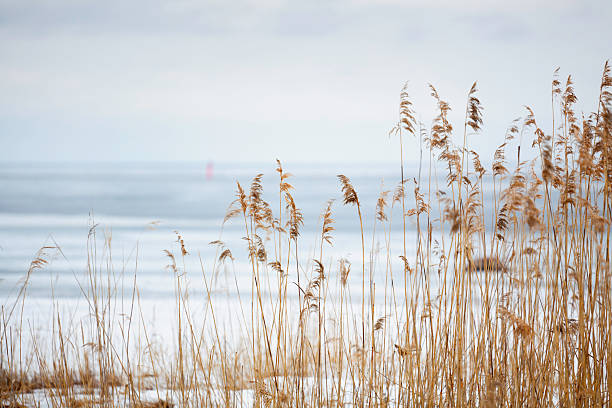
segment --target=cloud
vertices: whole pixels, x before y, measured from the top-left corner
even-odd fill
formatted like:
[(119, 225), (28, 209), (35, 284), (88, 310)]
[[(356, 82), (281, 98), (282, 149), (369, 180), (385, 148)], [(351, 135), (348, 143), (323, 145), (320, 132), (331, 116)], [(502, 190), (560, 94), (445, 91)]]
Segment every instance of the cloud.
[(568, 10), (574, 8), (578, 3), (573, 0), (518, 0), (510, 1), (488, 0), (465, 0), (461, 1), (453, 0), (346, 0), (346, 3), (356, 7), (365, 6), (393, 6), (401, 8), (422, 8), (440, 10), (447, 12), (477, 12), (481, 13), (502, 12), (507, 12), (524, 13), (532, 11), (541, 11), (544, 9), (559, 11), (560, 10)]
[[(588, 102), (608, 51), (611, 34), (609, 6), (560, 3), (554, 7), (541, 2), (502, 3), (460, 2), (374, 1), (345, 0), (304, 2), (284, 1), (137, 1), (127, 2), (37, 1), (25, 0), (18, 2), (0, 1), (0, 135), (4, 147), (0, 157), (13, 159), (60, 138), (72, 150), (58, 157), (88, 154), (84, 146), (96, 142), (96, 153), (109, 159), (138, 154), (138, 145), (149, 143), (145, 157), (164, 158), (164, 135), (182, 137), (186, 144), (174, 146), (178, 158), (195, 154), (197, 143), (222, 158), (232, 159), (241, 156), (227, 153), (227, 139), (235, 146), (249, 146), (244, 155), (266, 156), (273, 145), (277, 156), (304, 154), (334, 160), (335, 151), (315, 152), (316, 147), (333, 141), (333, 146), (352, 145), (351, 156), (360, 161), (381, 150), (367, 148), (369, 139), (385, 142), (388, 129), (396, 119), (397, 95), (402, 84), (409, 79), (417, 111), (426, 125), (435, 113), (426, 85), (433, 82), (453, 107), (453, 120), (460, 122), (465, 95), (474, 80), (479, 80), (485, 105), (487, 133), (502, 135), (509, 121), (521, 112), (523, 103), (545, 107), (538, 111), (549, 113), (549, 77), (556, 65), (576, 75), (578, 94)], [(122, 149), (121, 139), (139, 140)], [(105, 133), (116, 145), (104, 148)], [(251, 143), (254, 135), (271, 145)], [(493, 146), (492, 137), (479, 142)], [(300, 151), (293, 150), (299, 136)]]

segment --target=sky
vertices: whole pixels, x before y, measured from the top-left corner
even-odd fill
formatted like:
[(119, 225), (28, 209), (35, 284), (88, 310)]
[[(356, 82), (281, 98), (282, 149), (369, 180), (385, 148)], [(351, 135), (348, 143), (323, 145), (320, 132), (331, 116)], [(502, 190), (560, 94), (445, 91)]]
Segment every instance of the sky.
[[(507, 127), (531, 105), (544, 129), (550, 132), (552, 72), (559, 66), (562, 79), (571, 73), (582, 112), (594, 110), (604, 61), (612, 57), (612, 1), (529, 0), (505, 1), (329, 0), (325, 1), (251, 0), (99, 1), (71, 0), (0, 0), (0, 160), (5, 162), (171, 161), (273, 162), (277, 158), (288, 162), (377, 163), (398, 159), (398, 140), (387, 135), (398, 119), (399, 92), (406, 81), (419, 119), (427, 129), (437, 112), (428, 85), (433, 83), (442, 98), (450, 102), (458, 140), (463, 138), (463, 121), (467, 92), (476, 80), (484, 109), (483, 132), (469, 136), (469, 144), (486, 159), (502, 141)], [(418, 156), (418, 141), (405, 138), (407, 160)]]

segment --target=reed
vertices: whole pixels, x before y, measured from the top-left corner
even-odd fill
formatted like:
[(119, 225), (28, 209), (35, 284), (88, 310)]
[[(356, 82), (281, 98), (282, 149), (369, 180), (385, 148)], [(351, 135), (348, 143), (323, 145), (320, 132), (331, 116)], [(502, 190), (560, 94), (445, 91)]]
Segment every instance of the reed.
[[(58, 244), (45, 245), (36, 256), (12, 302), (1, 307), (0, 405), (4, 406), (99, 407), (293, 406), (297, 407), (478, 406), (609, 406), (612, 387), (612, 270), (610, 264), (610, 238), (612, 215), (612, 78), (609, 63), (605, 63), (595, 112), (578, 115), (572, 76), (561, 81), (559, 70), (554, 70), (551, 88), (552, 134), (546, 134), (532, 109), (527, 106), (525, 116), (512, 122), (488, 166), (476, 151), (484, 118), (476, 82), (468, 91), (462, 134), (457, 135), (448, 115), (451, 108), (434, 86), (429, 88), (439, 111), (428, 128), (417, 120), (406, 84), (400, 92), (399, 119), (390, 134), (399, 138), (399, 181), (393, 194), (383, 187), (376, 203), (364, 203), (348, 176), (338, 175), (341, 203), (355, 207), (359, 229), (361, 274), (352, 272), (349, 260), (327, 257), (336, 229), (333, 198), (323, 206), (319, 235), (312, 254), (303, 250), (301, 231), (304, 221), (289, 175), (277, 160), (279, 181), (273, 205), (264, 200), (263, 174), (256, 175), (247, 190), (239, 182), (224, 221), (242, 227), (251, 282), (250, 294), (240, 293), (233, 249), (220, 238), (211, 242), (218, 250), (210, 271), (200, 258), (201, 292), (194, 291), (185, 259), (197, 256), (180, 233), (166, 255), (175, 286), (174, 346), (159, 344), (143, 316), (143, 306), (136, 278), (124, 265), (118, 269), (112, 256), (112, 234), (99, 243), (98, 230), (93, 223), (88, 239), (88, 263), (85, 279), (74, 274), (90, 314), (76, 321), (55, 310), (50, 336), (40, 339), (24, 319), (30, 277), (50, 263), (50, 253), (63, 254)], [(235, 311), (238, 339), (225, 330), (227, 316), (215, 290), (221, 266), (232, 272), (241, 309)], [(404, 165), (404, 143), (424, 148), (429, 162), (420, 164), (418, 174), (407, 175)], [(370, 248), (365, 239), (367, 222), (372, 224)], [(193, 298), (203, 299), (204, 308), (194, 307)], [(414, 246), (407, 239), (414, 228)]]

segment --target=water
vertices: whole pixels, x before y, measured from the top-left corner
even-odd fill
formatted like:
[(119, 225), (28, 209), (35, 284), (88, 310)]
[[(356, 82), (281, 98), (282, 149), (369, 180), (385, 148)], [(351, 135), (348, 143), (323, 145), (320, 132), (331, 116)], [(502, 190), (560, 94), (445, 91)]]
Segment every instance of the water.
[[(218, 333), (231, 350), (250, 350), (246, 342), (251, 325), (252, 270), (247, 255), (243, 220), (239, 218), (222, 225), (228, 207), (235, 197), (237, 181), (248, 191), (252, 177), (263, 172), (264, 198), (279, 216), (278, 175), (273, 164), (216, 164), (213, 175), (207, 174), (207, 163), (110, 163), (104, 164), (1, 164), (0, 171), (0, 294), (3, 319), (12, 314), (11, 333), (26, 333), (13, 354), (23, 356), (24, 366), (38, 367), (37, 358), (52, 360), (57, 353), (58, 322), (61, 315), (62, 337), (67, 345), (69, 363), (78, 364), (87, 344), (98, 340), (94, 313), (106, 320), (104, 335), (111, 339), (120, 360), (140, 361), (138, 368), (151, 373), (145, 350), (157, 350), (160, 365), (170, 362), (177, 347), (177, 282), (191, 290), (185, 302), (197, 334), (202, 333), (212, 345)], [(313, 259), (320, 259), (321, 213), (329, 199), (335, 199), (332, 211), (334, 221), (333, 246), (324, 245), (322, 260), (326, 270), (328, 292), (325, 313), (327, 335), (333, 336), (338, 318), (338, 260), (345, 257), (353, 264), (345, 299), (345, 339), (361, 334), (362, 286), (361, 230), (356, 207), (343, 205), (337, 173), (349, 176), (359, 196), (364, 223), (366, 299), (369, 295), (369, 274), (375, 283), (374, 318), (386, 317), (389, 337), (401, 332), (405, 320), (403, 263), (398, 259), (404, 250), (400, 205), (386, 214), (393, 217), (392, 225), (377, 223), (374, 235), (376, 202), (382, 190), (390, 190), (388, 204), (401, 177), (395, 165), (366, 166), (359, 164), (341, 166), (313, 164), (285, 166), (293, 175), (288, 181), (294, 186), (293, 197), (305, 217), (299, 242), (301, 287), (313, 274)], [(296, 326), (299, 320), (298, 275), (292, 261), (288, 274), (288, 326)], [(262, 307), (269, 323), (276, 310), (275, 281), (268, 271), (261, 284)], [(22, 320), (16, 318), (21, 312), (21, 303), (14, 302), (26, 275), (42, 246), (46, 262), (30, 274)], [(408, 218), (406, 241), (408, 262), (415, 259), (417, 233), (414, 216)], [(218, 249), (209, 242), (220, 238), (233, 253), (236, 261), (218, 264)], [(414, 207), (413, 184), (407, 183), (407, 209)], [(406, 180), (418, 177), (415, 164), (406, 166)], [(48, 398), (41, 392), (30, 397), (43, 407)], [(312, 318), (305, 329), (316, 335), (319, 322)], [(172, 262), (164, 250), (175, 254), (177, 273), (167, 266)], [(270, 262), (275, 258), (274, 246), (271, 241), (266, 243)], [(433, 271), (430, 279), (434, 295), (439, 284)], [(183, 239), (188, 254), (182, 257), (178, 236)], [(484, 187), (486, 201), (493, 190), (488, 181)], [(103, 296), (94, 309), (92, 293)], [(369, 303), (364, 318), (366, 325), (371, 321)], [(433, 201), (432, 219), (438, 211), (438, 203)], [(396, 273), (394, 287), (386, 279)], [(413, 273), (411, 286), (421, 278)], [(92, 290), (91, 277), (95, 277), (96, 290)], [(420, 300), (416, 314), (423, 313)], [(446, 183), (440, 180), (432, 190)], [(441, 238), (439, 231), (433, 231), (434, 237)]]
[[(248, 190), (251, 178), (260, 172), (264, 172), (264, 191), (274, 210), (278, 211), (277, 178), (274, 165), (217, 165), (212, 179), (206, 179), (205, 163), (187, 163), (151, 164), (122, 163), (117, 164), (3, 164), (0, 168), (0, 275), (6, 279), (7, 275), (24, 273), (39, 247), (53, 239), (59, 244), (63, 252), (75, 267), (80, 267), (89, 229), (93, 222), (99, 230), (112, 231), (115, 251), (127, 255), (139, 244), (142, 273), (160, 273), (157, 267), (147, 262), (163, 249), (170, 249), (176, 238), (174, 231), (180, 231), (190, 249), (209, 254), (206, 243), (218, 238), (227, 207), (234, 198), (237, 180)], [(349, 166), (300, 165), (285, 170), (295, 175), (289, 181), (295, 186), (294, 197), (305, 218), (304, 234), (315, 232), (320, 226), (319, 215), (328, 199), (340, 197), (340, 190), (336, 175), (341, 171), (351, 178), (359, 194), (366, 217), (366, 228), (371, 230), (372, 214), (384, 178), (387, 182), (386, 189), (393, 189), (400, 176), (391, 166), (367, 167), (357, 165)], [(344, 208), (338, 200), (334, 207), (337, 233), (353, 235), (360, 230), (355, 208)], [(233, 240), (233, 233), (243, 228), (239, 222), (225, 227), (225, 235)]]
[[(111, 273), (117, 296), (129, 298), (134, 274), (140, 294), (152, 321), (165, 321), (158, 316), (166, 313), (169, 320), (175, 295), (174, 275), (167, 267), (170, 261), (163, 250), (170, 250), (176, 255), (180, 270), (194, 281), (193, 289), (201, 291), (201, 277), (217, 273), (221, 276), (210, 289), (214, 294), (238, 288), (244, 298), (249, 298), (251, 289), (251, 271), (246, 253), (243, 223), (240, 219), (221, 225), (229, 204), (235, 199), (236, 181), (248, 190), (252, 177), (263, 172), (264, 196), (278, 216), (278, 176), (275, 164), (216, 164), (212, 176), (206, 172), (207, 163), (80, 163), (76, 164), (2, 164), (0, 169), (0, 297), (4, 305), (9, 305), (16, 294), (32, 261), (41, 247), (58, 247), (44, 250), (49, 263), (33, 273), (28, 283), (25, 313), (36, 327), (51, 319), (49, 311), (61, 308), (85, 317), (89, 311), (84, 296), (87, 292), (88, 272)], [(335, 269), (340, 256), (354, 263), (355, 278), (350, 281), (356, 290), (360, 290), (361, 242), (359, 220), (355, 207), (342, 205), (340, 186), (336, 175), (342, 173), (350, 177), (360, 197), (364, 219), (367, 261), (372, 244), (372, 231), (376, 201), (382, 189), (394, 190), (400, 178), (394, 165), (302, 165), (284, 166), (293, 176), (288, 180), (295, 188), (293, 194), (297, 205), (304, 213), (304, 225), (301, 230), (300, 257), (302, 272), (308, 275), (312, 269), (312, 258), (319, 258), (320, 215), (328, 199), (334, 199), (333, 216), (335, 220), (334, 245), (324, 247), (323, 262), (329, 270)], [(221, 238), (237, 260), (219, 269), (216, 248), (208, 243)], [(393, 226), (391, 247), (395, 258), (402, 252), (401, 223), (396, 221)], [(183, 236), (188, 255), (182, 260), (176, 234)], [(384, 247), (384, 236), (380, 224), (373, 248)], [(409, 251), (414, 251), (414, 226), (409, 224)], [(384, 280), (384, 272), (374, 271), (375, 279)], [(407, 177), (414, 177), (417, 172), (408, 170)], [(290, 273), (290, 279), (293, 283), (298, 278)], [(398, 221), (402, 212), (394, 211)]]

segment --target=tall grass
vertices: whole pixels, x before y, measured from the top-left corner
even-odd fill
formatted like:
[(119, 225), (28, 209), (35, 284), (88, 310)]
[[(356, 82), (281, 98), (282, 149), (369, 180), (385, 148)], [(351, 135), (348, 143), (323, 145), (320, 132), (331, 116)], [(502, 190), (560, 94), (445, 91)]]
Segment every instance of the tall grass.
[[(50, 406), (318, 406), (610, 406), (612, 304), (610, 250), (612, 207), (612, 79), (608, 62), (603, 71), (596, 113), (578, 115), (571, 76), (562, 82), (556, 70), (551, 84), (552, 134), (545, 134), (532, 108), (510, 126), (487, 169), (475, 149), (483, 121), (476, 83), (468, 90), (462, 134), (458, 135), (447, 117), (451, 108), (435, 87), (429, 87), (439, 110), (429, 129), (416, 121), (407, 85), (401, 90), (398, 122), (391, 131), (399, 143), (399, 183), (390, 200), (388, 191), (382, 189), (372, 220), (366, 218), (358, 192), (347, 175), (338, 175), (342, 204), (355, 207), (361, 242), (359, 266), (342, 259), (331, 260), (324, 253), (334, 241), (334, 200), (324, 204), (315, 255), (302, 251), (301, 232), (304, 220), (290, 184), (291, 177), (278, 161), (278, 202), (265, 202), (261, 173), (246, 188), (239, 184), (224, 221), (242, 226), (251, 279), (251, 291), (246, 297), (237, 289), (240, 342), (232, 342), (221, 321), (229, 316), (213, 298), (219, 266), (233, 264), (234, 255), (221, 239), (211, 242), (219, 249), (212, 270), (201, 267), (203, 292), (188, 291), (185, 257), (191, 256), (180, 234), (174, 249), (166, 252), (175, 283), (175, 345), (170, 351), (156, 343), (144, 320), (136, 276), (114, 271), (111, 255), (111, 238), (96, 244), (96, 228), (90, 232), (87, 282), (78, 281), (91, 313), (85, 321), (67, 320), (56, 310), (50, 338), (39, 339), (23, 320), (29, 276), (47, 263), (47, 252), (62, 250), (48, 245), (36, 256), (14, 303), (2, 307), (0, 394), (3, 406), (34, 405), (41, 401)], [(404, 174), (404, 144), (418, 145), (429, 159), (425, 177)], [(190, 297), (204, 298), (205, 310), (194, 310)], [(372, 245), (366, 247), (366, 222), (372, 222)], [(406, 241), (409, 225), (416, 229), (414, 247)], [(506, 156), (516, 149), (516, 165), (511, 168)], [(392, 227), (393, 222), (402, 222), (401, 238)], [(374, 248), (382, 236), (382, 254)], [(391, 243), (402, 241), (400, 252)]]

